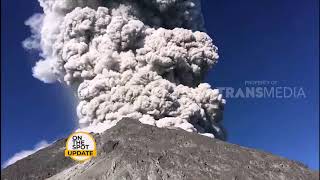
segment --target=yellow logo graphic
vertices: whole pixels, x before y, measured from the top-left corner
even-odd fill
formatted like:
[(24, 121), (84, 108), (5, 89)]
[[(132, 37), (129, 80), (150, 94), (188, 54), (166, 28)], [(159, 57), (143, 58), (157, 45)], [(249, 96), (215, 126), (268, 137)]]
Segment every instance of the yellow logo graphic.
[(96, 157), (97, 152), (96, 151), (96, 143), (92, 135), (86, 132), (75, 132), (70, 135), (67, 140), (66, 145), (65, 155), (66, 157), (70, 157), (74, 160), (81, 162), (83, 162), (92, 158), (92, 157)]

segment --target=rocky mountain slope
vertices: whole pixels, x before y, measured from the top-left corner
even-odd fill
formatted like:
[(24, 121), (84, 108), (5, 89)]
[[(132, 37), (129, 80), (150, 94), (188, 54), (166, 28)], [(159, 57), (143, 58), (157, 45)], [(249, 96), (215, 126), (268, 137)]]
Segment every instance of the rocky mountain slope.
[(128, 180), (180, 180), (184, 179), (197, 180), (211, 180), (215, 179), (230, 180), (258, 180), (263, 179), (286, 180), (314, 180), (319, 179), (319, 174), (308, 169), (300, 163), (292, 161), (263, 152), (243, 147), (207, 137), (177, 129), (161, 129), (153, 126), (145, 125), (133, 120), (122, 120), (114, 127), (101, 134), (96, 134), (95, 138), (97, 142), (98, 153), (97, 157), (85, 163), (79, 164), (64, 156), (65, 144), (66, 139), (59, 140), (50, 146), (31, 155), (2, 170), (1, 175), (1, 179), (6, 180), (26, 180), (39, 179), (64, 180), (68, 179), (81, 180), (93, 179), (98, 180), (108, 179), (113, 180), (123, 179)]

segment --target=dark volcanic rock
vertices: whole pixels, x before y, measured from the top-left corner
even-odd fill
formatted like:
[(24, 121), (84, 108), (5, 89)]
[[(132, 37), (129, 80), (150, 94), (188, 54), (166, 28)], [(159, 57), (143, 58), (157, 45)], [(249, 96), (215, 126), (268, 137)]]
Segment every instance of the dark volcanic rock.
[(119, 122), (116, 126), (99, 135), (94, 135), (97, 142), (98, 153), (97, 157), (85, 163), (78, 164), (64, 157), (65, 140), (61, 140), (46, 148), (41, 150), (34, 154), (25, 158), (6, 168), (2, 172), (1, 179), (15, 180), (32, 179), (59, 179), (63, 180), (68, 179), (84, 180), (91, 179), (121, 179), (134, 180), (138, 179), (143, 180), (147, 179), (154, 180), (168, 179), (177, 180), (183, 179), (202, 180), (211, 180), (215, 179), (230, 180), (258, 180), (262, 179), (287, 180), (314, 180), (319, 179), (318, 173), (311, 171), (300, 163), (288, 160), (266, 153), (198, 135), (180, 130), (164, 129), (142, 124), (136, 121), (128, 120), (124, 120)]
[(45, 179), (54, 175), (66, 168), (73, 166), (75, 162), (69, 158), (64, 157), (64, 152), (66, 143), (66, 139), (61, 139), (46, 148), (42, 149), (31, 155), (25, 158), (20, 160), (1, 171), (1, 180), (22, 180), (41, 179)]

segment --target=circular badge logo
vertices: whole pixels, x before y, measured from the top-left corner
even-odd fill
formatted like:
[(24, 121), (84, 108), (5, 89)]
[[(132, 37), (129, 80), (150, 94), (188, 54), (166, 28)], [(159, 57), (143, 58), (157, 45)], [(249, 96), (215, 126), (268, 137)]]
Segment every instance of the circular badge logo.
[(66, 145), (65, 155), (66, 157), (70, 157), (74, 160), (81, 162), (91, 159), (91, 158), (96, 156), (97, 152), (96, 151), (96, 143), (92, 135), (86, 132), (75, 132), (70, 135), (67, 140)]

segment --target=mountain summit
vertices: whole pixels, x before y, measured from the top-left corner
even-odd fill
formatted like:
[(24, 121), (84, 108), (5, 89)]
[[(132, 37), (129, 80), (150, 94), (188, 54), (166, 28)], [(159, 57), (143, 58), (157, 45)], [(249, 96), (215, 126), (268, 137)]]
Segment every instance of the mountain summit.
[(101, 180), (116, 180), (120, 179), (131, 180), (171, 180), (183, 180), (187, 179), (198, 180), (211, 180), (215, 179), (220, 180), (260, 180), (265, 179), (280, 180), (315, 180), (319, 178), (318, 173), (310, 170), (301, 163), (292, 161), (263, 152), (243, 147), (207, 137), (195, 133), (191, 133), (178, 129), (174, 129), (160, 128), (143, 124), (137, 121), (131, 120), (122, 120), (117, 125), (102, 133), (94, 135), (97, 143), (98, 156), (84, 163), (77, 163), (67, 157), (64, 157), (65, 143), (66, 139), (59, 140), (50, 146), (31, 155), (2, 170), (1, 179), (6, 180), (30, 180), (37, 179), (64, 180), (68, 179), (73, 180), (86, 180), (90, 179)]

